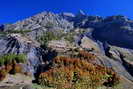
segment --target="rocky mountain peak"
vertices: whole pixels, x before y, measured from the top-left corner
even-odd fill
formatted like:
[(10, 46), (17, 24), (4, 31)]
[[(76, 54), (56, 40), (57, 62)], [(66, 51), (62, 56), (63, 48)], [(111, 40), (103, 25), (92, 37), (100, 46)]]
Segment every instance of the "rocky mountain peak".
[(26, 54), (27, 59), (27, 63), (24, 64), (24, 70), (33, 73), (33, 75), (36, 71), (37, 73), (38, 67), (42, 70), (39, 72), (46, 71), (47, 67), (52, 61), (51, 59), (55, 58), (57, 56), (63, 55), (70, 57), (81, 57), (80, 53), (81, 49), (85, 57), (86, 53), (88, 59), (88, 53), (92, 53), (91, 56), (95, 56), (96, 60), (92, 60), (91, 64), (92, 63), (108, 67), (115, 71), (116, 72), (121, 76), (131, 81), (133, 81), (133, 72), (132, 68), (133, 68), (132, 62), (129, 61), (133, 61), (132, 59), (133, 49), (133, 21), (124, 16), (119, 15), (117, 16), (112, 16), (105, 18), (98, 16), (90, 16), (84, 13), (84, 12), (80, 10), (78, 14), (76, 15), (69, 13), (65, 13), (57, 14), (50, 12), (43, 12), (12, 24), (8, 24), (2, 25), (0, 27), (0, 55), (9, 54), (11, 53), (16, 54)]
[(79, 10), (78, 14), (76, 15), (81, 16), (85, 16), (86, 15), (84, 11), (83, 10)]
[(60, 13), (64, 16), (69, 17), (74, 17), (76, 16), (72, 13), (66, 12)]
[(104, 21), (110, 22), (111, 21), (124, 22), (126, 22), (130, 20), (130, 18), (129, 20), (126, 16), (120, 15), (116, 15), (118, 16), (110, 16), (104, 19)]
[(17, 22), (9, 26), (10, 25), (6, 25), (6, 27), (4, 28), (9, 29), (14, 28), (16, 30), (20, 30), (25, 29), (25, 30), (29, 29), (34, 30), (38, 29), (42, 30), (51, 29), (66, 29), (64, 30), (72, 29), (73, 27), (72, 23), (71, 23), (58, 14), (55, 14), (51, 12), (43, 12), (39, 14), (38, 14), (24, 20), (20, 21)]

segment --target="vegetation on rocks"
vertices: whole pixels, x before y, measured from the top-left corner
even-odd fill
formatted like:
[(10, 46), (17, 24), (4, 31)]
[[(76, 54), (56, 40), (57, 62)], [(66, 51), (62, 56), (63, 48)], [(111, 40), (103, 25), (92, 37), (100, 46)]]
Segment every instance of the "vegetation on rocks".
[(44, 86), (53, 87), (59, 89), (96, 89), (101, 86), (107, 86), (112, 87), (118, 84), (120, 79), (119, 80), (119, 76), (112, 70), (108, 68), (90, 63), (85, 60), (75, 59), (76, 58), (60, 57), (56, 57), (55, 59), (54, 57), (52, 64), (51, 63), (51, 68), (47, 71), (40, 74), (39, 79), (38, 78), (39, 84), (40, 84)]
[(9, 54), (7, 55), (1, 56), (0, 61), (0, 81), (1, 81), (5, 78), (8, 73), (12, 74), (21, 73), (22, 73), (22, 66), (18, 63), (25, 63), (26, 61), (26, 56), (23, 54), (17, 54), (19, 55), (13, 54)]
[(7, 31), (4, 31), (6, 32), (0, 31), (0, 34), (5, 34), (3, 35), (8, 34), (17, 33), (24, 34), (32, 31), (30, 30), (11, 30)]
[(82, 61), (82, 58), (84, 60), (88, 60), (86, 61), (90, 62), (96, 59), (96, 55), (88, 52), (86, 51), (81, 50), (80, 52), (79, 50), (78, 59), (79, 57)]
[(42, 44), (43, 45), (47, 45), (48, 42), (52, 40), (62, 40), (62, 39), (70, 42), (71, 43), (75, 42), (74, 41), (74, 36), (77, 35), (78, 35), (75, 31), (67, 32), (63, 32), (62, 30), (56, 31), (57, 30), (53, 31), (47, 31), (43, 33), (44, 34), (38, 37), (37, 38), (38, 42)]
[[(128, 65), (130, 64), (123, 61), (127, 59), (132, 59), (133, 47), (132, 40), (133, 33), (132, 29), (133, 21), (126, 18), (122, 16), (113, 16), (104, 18), (97, 16), (89, 16), (81, 12), (77, 15), (73, 15), (66, 13), (59, 14), (49, 13), (41, 13), (38, 15), (34, 16), (22, 21), (17, 22), (13, 24), (7, 24), (0, 26), (1, 32), (0, 30), (1, 42), (1, 48), (0, 46), (1, 51), (0, 53), (4, 54), (8, 52), (17, 53), (17, 49), (23, 53), (27, 52), (29, 59), (27, 65), (23, 67), (29, 72), (23, 73), (26, 75), (31, 75), (35, 72), (37, 72), (37, 80), (40, 85), (34, 87), (39, 87), (43, 89), (50, 89), (46, 87), (61, 89), (104, 89), (101, 87), (113, 87), (120, 83), (120, 77), (112, 70), (114, 69), (116, 71), (127, 79), (133, 81), (133, 78), (132, 66)], [(8, 54), (0, 57), (0, 80), (4, 79), (8, 73), (12, 74), (21, 73), (22, 71), (22, 63), (26, 61), (25, 55)], [(112, 50), (111, 45), (121, 47), (121, 50), (116, 49)], [(101, 64), (112, 67), (113, 69), (105, 67)], [(22, 35), (11, 34), (14, 33), (18, 33)], [(26, 37), (22, 37), (26, 34), (24, 33), (28, 33)], [(51, 44), (51, 49), (47, 44)], [(74, 50), (77, 48), (82, 50)], [(60, 57), (55, 57), (60, 54)], [(39, 69), (40, 66), (40, 71), (35, 71)], [(47, 88), (40, 87), (41, 85)], [(122, 36), (118, 36), (119, 33)], [(41, 46), (37, 43), (41, 43)], [(64, 45), (66, 41), (66, 47)], [(110, 60), (112, 59), (118, 59), (116, 60)], [(110, 55), (105, 55), (109, 53)], [(110, 58), (107, 57), (111, 55)], [(100, 63), (101, 65), (96, 65)], [(41, 59), (43, 59), (43, 63)], [(32, 30), (25, 30), (30, 29)], [(36, 78), (36, 73), (35, 76)]]
[(7, 31), (7, 33), (17, 33), (24, 34), (32, 31), (30, 30), (9, 30), (11, 31)]
[(0, 69), (0, 81), (4, 80), (7, 74), (7, 71), (4, 69)]
[(38, 41), (39, 42), (43, 45), (47, 45), (48, 42), (52, 40), (60, 40), (61, 39), (59, 35), (54, 34), (54, 32), (47, 32), (43, 33), (43, 35), (38, 37), (37, 39)]
[(7, 54), (0, 57), (0, 66), (10, 64), (12, 64), (14, 60), (15, 61), (18, 63), (24, 63), (26, 60), (26, 56), (23, 54), (17, 54), (19, 55), (13, 54)]
[(74, 35), (77, 35), (73, 32), (69, 33), (66, 33), (64, 36), (64, 38), (65, 40), (70, 42), (70, 43), (74, 42)]

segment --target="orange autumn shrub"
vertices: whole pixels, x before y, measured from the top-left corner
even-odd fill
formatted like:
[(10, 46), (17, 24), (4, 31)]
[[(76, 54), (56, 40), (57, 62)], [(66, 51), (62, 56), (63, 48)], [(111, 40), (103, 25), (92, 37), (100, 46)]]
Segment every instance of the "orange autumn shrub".
[(61, 68), (57, 69), (59, 68), (51, 69), (48, 71), (44, 73), (41, 73), (39, 77), (39, 82), (41, 85), (45, 85), (51, 87), (59, 88), (60, 89), (65, 88), (69, 88), (71, 84), (70, 84), (72, 77), (72, 72), (70, 68), (61, 67), (63, 68)]
[(90, 63), (85, 60), (75, 59), (77, 58), (60, 57), (56, 57), (55, 59), (54, 57), (52, 64), (51, 63), (51, 68), (47, 71), (40, 74), (39, 79), (40, 80), (38, 80), (41, 85), (43, 85), (56, 88), (59, 89), (97, 89), (97, 87), (105, 85), (108, 86), (113, 86), (118, 83), (119, 83), (119, 76), (117, 76), (117, 74), (110, 69), (99, 65), (94, 64), (96, 65)]
[(82, 59), (89, 61), (92, 61), (96, 59), (96, 55), (93, 54), (83, 50), (82, 50), (80, 51), (79, 52), (78, 56), (81, 60)]
[(82, 69), (86, 67), (86, 69), (88, 65), (89, 66), (93, 65), (93, 64), (86, 62), (88, 61), (78, 59), (76, 58), (63, 57), (61, 56), (62, 57), (57, 57), (53, 59), (52, 64), (53, 67), (68, 66), (72, 66), (82, 68)]
[(9, 72), (12, 70), (12, 65), (6, 65), (5, 68), (6, 71)]
[(0, 81), (4, 80), (4, 79), (9, 72), (11, 74), (22, 73), (22, 66), (19, 64), (15, 64), (14, 66), (10, 64), (9, 66), (9, 64), (5, 66), (0, 69)]
[(10, 72), (11, 74), (22, 73), (22, 68), (20, 64), (16, 64), (12, 65), (12, 70)]
[(6, 70), (4, 69), (0, 69), (0, 81), (4, 80), (7, 74)]
[(22, 72), (22, 68), (20, 64), (16, 64), (14, 68), (14, 69), (16, 72), (17, 73), (21, 73)]

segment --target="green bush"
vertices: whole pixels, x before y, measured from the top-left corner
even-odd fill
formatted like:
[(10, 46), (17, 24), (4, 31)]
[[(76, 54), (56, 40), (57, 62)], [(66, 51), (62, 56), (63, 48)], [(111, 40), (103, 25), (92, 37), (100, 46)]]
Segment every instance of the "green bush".
[(19, 55), (15, 54), (7, 54), (0, 57), (0, 69), (1, 67), (0, 72), (0, 81), (1, 81), (5, 78), (8, 73), (12, 74), (21, 73), (22, 73), (22, 66), (18, 63), (25, 63), (26, 61), (26, 56), (23, 54), (17, 54)]
[(31, 32), (31, 30), (9, 30), (11, 31), (7, 31), (7, 33), (20, 33), (22, 34), (26, 33)]
[(24, 34), (32, 31), (30, 30), (11, 30), (7, 31), (4, 31), (6, 32), (0, 31), (0, 35), (5, 35), (13, 33), (17, 33)]
[(12, 67), (12, 69), (9, 73), (11, 74), (22, 73), (22, 66), (19, 64), (13, 64)]
[(66, 33), (64, 36), (64, 39), (70, 42), (70, 43), (74, 42), (74, 36), (77, 34), (73, 32), (70, 33)]
[(45, 32), (43, 35), (37, 38), (38, 42), (39, 42), (43, 45), (47, 45), (48, 42), (52, 40), (60, 40), (62, 38), (57, 34), (56, 34), (53, 32)]
[(73, 35), (69, 35), (71, 34), (67, 35), (63, 38), (66, 40), (70, 42), (70, 43), (74, 42), (74, 38)]
[(24, 63), (26, 60), (26, 56), (23, 54), (17, 54), (19, 55), (13, 54), (7, 54), (0, 57), (0, 66), (10, 64), (12, 64), (13, 61), (16, 61), (18, 63)]
[(43, 45), (45, 45), (46, 46), (49, 41), (54, 40), (62, 40), (63, 39), (70, 42), (70, 43), (74, 42), (74, 36), (77, 35), (75, 32), (70, 32), (66, 33), (61, 30), (57, 30), (57, 32), (55, 29), (54, 33), (52, 30), (51, 32), (49, 31), (44, 32), (43, 35), (42, 35), (38, 37), (37, 36), (37, 41)]
[(16, 55), (15, 59), (17, 63), (25, 63), (26, 61), (26, 55), (22, 54), (17, 54), (19, 55)]
[(0, 35), (6, 35), (8, 33), (0, 31)]

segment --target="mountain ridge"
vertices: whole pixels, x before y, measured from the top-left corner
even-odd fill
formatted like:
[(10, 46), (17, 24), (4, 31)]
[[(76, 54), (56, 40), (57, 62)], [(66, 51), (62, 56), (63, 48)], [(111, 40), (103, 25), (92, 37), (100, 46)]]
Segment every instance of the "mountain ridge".
[(20, 53), (24, 53), (26, 54), (28, 58), (28, 62), (23, 67), (27, 70), (25, 71), (30, 71), (34, 75), (39, 69), (40, 71), (38, 72), (43, 72), (47, 70), (53, 58), (60, 56), (73, 57), (77, 57), (78, 55), (78, 51), (80, 50), (84, 50), (95, 55), (96, 55), (97, 59), (93, 61), (92, 62), (92, 63), (104, 66), (111, 68), (120, 75), (132, 82), (133, 82), (133, 69), (132, 71), (133, 66), (132, 62), (133, 46), (133, 21), (124, 16), (119, 15), (117, 16), (112, 16), (105, 18), (97, 16), (90, 16), (85, 14), (85, 13), (81, 11), (76, 15), (74, 15), (69, 13), (55, 14), (51, 12), (43, 12), (21, 21), (15, 22), (17, 23), (1, 25), (0, 28), (0, 41), (1, 47), (0, 45), (1, 52), (0, 50), (0, 55), (11, 53), (20, 54)]

